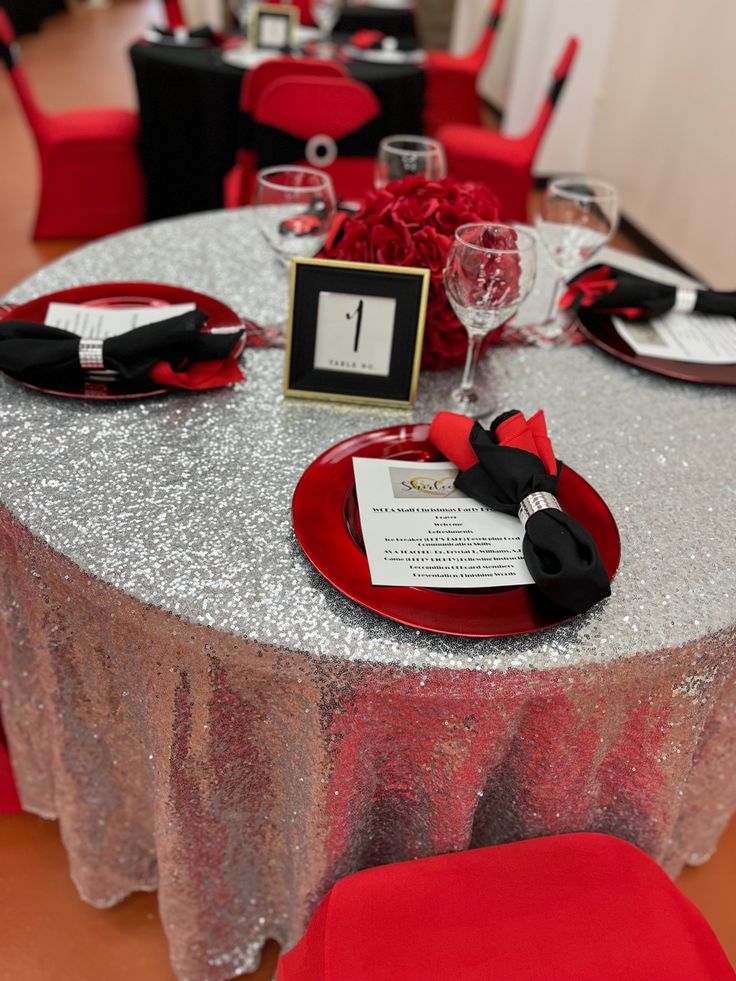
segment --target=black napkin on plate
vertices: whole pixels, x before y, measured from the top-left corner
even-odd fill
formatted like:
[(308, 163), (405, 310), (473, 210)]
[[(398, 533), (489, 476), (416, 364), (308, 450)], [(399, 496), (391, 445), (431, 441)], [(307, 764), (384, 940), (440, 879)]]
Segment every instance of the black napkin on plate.
[[(194, 310), (159, 322), (141, 326), (118, 336), (105, 339), (101, 353), (105, 368), (116, 371), (122, 378), (132, 382), (150, 382), (149, 372), (160, 363), (167, 363), (177, 373), (196, 363), (227, 361), (241, 342), (243, 330), (230, 333), (211, 333), (202, 331), (208, 319), (204, 313)], [(45, 387), (62, 384), (71, 385), (83, 381), (85, 372), (80, 363), (80, 336), (63, 329), (28, 321), (6, 320), (0, 323), (0, 369), (19, 380)]]
[(203, 26), (195, 29), (182, 28), (173, 30), (156, 27), (150, 29), (151, 35), (156, 35), (162, 40), (178, 43), (185, 44), (190, 41), (194, 42), (201, 41), (216, 44), (218, 40), (216, 33), (208, 26)]
[(690, 289), (657, 282), (605, 264), (596, 264), (589, 267), (568, 281), (567, 288), (560, 302), (561, 308), (575, 310), (586, 309), (603, 314), (614, 314), (633, 320), (660, 316), (674, 309), (689, 312), (736, 317), (736, 291), (722, 292), (706, 289)]
[[(429, 440), (462, 470), (454, 484), (462, 492), (497, 511), (516, 516), (523, 501), (533, 494), (557, 495), (558, 481), (563, 465), (555, 457), (548, 437), (543, 412), (538, 412), (527, 421), (519, 411), (513, 410), (497, 417), (488, 430), (464, 416), (443, 412), (436, 415), (430, 428)], [(542, 593), (560, 607), (582, 613), (610, 594), (609, 578), (592, 535), (573, 518), (556, 507), (545, 506), (530, 514), (526, 521), (522, 547), (526, 564), (535, 583)], [(549, 504), (549, 497), (543, 501), (531, 503)]]

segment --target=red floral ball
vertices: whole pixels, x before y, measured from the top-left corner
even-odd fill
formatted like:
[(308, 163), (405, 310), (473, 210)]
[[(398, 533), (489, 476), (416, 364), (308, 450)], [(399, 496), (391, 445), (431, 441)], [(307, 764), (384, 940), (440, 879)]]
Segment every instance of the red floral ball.
[[(330, 258), (392, 265), (424, 267), (430, 269), (430, 283), (422, 359), (422, 368), (437, 369), (464, 364), (467, 347), (467, 333), (452, 311), (443, 286), (442, 273), (455, 230), (462, 224), (499, 219), (498, 201), (485, 186), (469, 183), (459, 183), (451, 179), (427, 181), (419, 177), (408, 177), (369, 194), (359, 212), (346, 221), (340, 238), (327, 253)], [(489, 334), (485, 344), (490, 344), (500, 336), (501, 328)]]

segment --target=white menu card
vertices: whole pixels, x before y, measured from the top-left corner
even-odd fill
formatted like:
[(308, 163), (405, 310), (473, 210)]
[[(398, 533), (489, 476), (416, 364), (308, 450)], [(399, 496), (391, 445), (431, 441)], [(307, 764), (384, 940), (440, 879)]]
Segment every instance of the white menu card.
[(620, 335), (638, 355), (688, 362), (710, 364), (725, 364), (736, 363), (736, 317), (670, 312), (665, 315), (641, 322), (629, 321), (619, 317), (612, 317), (615, 328)]
[(523, 531), (518, 518), (496, 512), (463, 494), (453, 486), (458, 470), (450, 463), (415, 463), (397, 460), (354, 457), (353, 464), (362, 532), (370, 569), (371, 582), (375, 585), (424, 586), (455, 588), (471, 588), (529, 584), (533, 581), (524, 562), (521, 546)]
[(101, 339), (120, 335), (140, 326), (163, 321), (195, 309), (195, 303), (188, 303), (160, 306), (104, 308), (100, 307), (53, 302), (48, 305), (45, 321), (47, 325), (62, 328), (86, 338)]

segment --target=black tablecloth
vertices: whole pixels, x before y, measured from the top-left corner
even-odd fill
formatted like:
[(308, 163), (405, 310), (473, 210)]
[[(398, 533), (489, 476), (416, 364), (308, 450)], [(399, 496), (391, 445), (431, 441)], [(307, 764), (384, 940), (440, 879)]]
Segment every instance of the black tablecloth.
[(58, 12), (66, 9), (64, 0), (3, 0), (0, 4), (5, 10), (18, 34), (38, 30), (44, 18)]
[[(239, 141), (239, 99), (243, 71), (223, 63), (219, 50), (168, 47), (139, 43), (130, 48), (137, 86), (141, 118), (141, 156), (146, 185), (148, 221), (223, 207), (222, 182), (224, 176), (233, 165)], [(390, 65), (351, 61), (347, 66), (352, 76), (368, 85), (376, 94), (382, 106), (381, 135), (421, 132), (425, 77), (423, 69), (413, 65)]]
[(371, 29), (380, 31), (389, 36), (400, 38), (410, 38), (416, 40), (417, 36), (415, 13), (413, 9), (395, 9), (365, 6), (357, 6), (344, 8), (335, 27), (335, 32), (339, 34), (350, 34), (361, 29)]

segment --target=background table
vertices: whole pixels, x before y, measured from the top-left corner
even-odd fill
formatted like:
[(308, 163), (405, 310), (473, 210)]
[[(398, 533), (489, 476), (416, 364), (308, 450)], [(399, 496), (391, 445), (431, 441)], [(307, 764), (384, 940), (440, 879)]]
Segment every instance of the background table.
[(46, 17), (66, 9), (64, 0), (3, 0), (3, 6), (18, 34), (38, 30)]
[[(137, 44), (130, 51), (135, 74), (141, 117), (141, 154), (146, 186), (148, 219), (156, 219), (221, 207), (223, 203), (222, 180), (233, 164), (240, 138), (239, 97), (244, 72), (223, 62), (220, 51)], [(425, 78), (423, 68), (413, 65), (390, 65), (356, 61), (346, 64), (351, 75), (371, 88), (381, 103), (382, 111), (380, 135), (421, 132)]]
[(417, 40), (416, 13), (415, 9), (411, 7), (407, 8), (375, 7), (359, 5), (351, 7), (347, 5), (343, 10), (335, 26), (335, 33), (348, 35), (360, 30), (367, 29), (380, 31), (386, 35), (398, 38)]
[[(495, 348), (482, 364), (480, 381), (496, 394), (499, 409), (547, 410), (556, 451), (604, 494), (619, 524), (623, 551), (611, 599), (555, 630), (505, 640), (461, 640), (406, 628), (364, 611), (327, 585), (305, 560), (292, 534), (289, 502), (300, 474), (321, 451), (352, 434), (401, 422), (428, 420), (457, 382), (458, 371), (422, 376), (415, 412), (282, 400), (282, 352), (249, 350), (246, 382), (231, 390), (122, 404), (90, 404), (43, 397), (0, 377), (0, 700), (22, 800), (27, 809), (59, 820), (75, 883), (86, 900), (104, 907), (134, 889), (156, 889), (175, 968), (182, 979), (217, 981), (254, 967), (264, 937), (292, 945), (319, 899), (337, 878), (368, 865), (533, 836), (590, 829), (635, 841), (672, 872), (708, 857), (736, 805), (736, 604), (734, 580), (731, 438), (734, 420), (733, 391), (705, 389), (645, 374), (582, 345), (549, 349)], [(162, 279), (211, 293), (267, 324), (285, 313), (285, 289), (247, 209), (160, 223), (96, 243), (49, 266), (12, 292), (16, 300), (92, 280)], [(646, 273), (653, 267), (616, 256)]]

